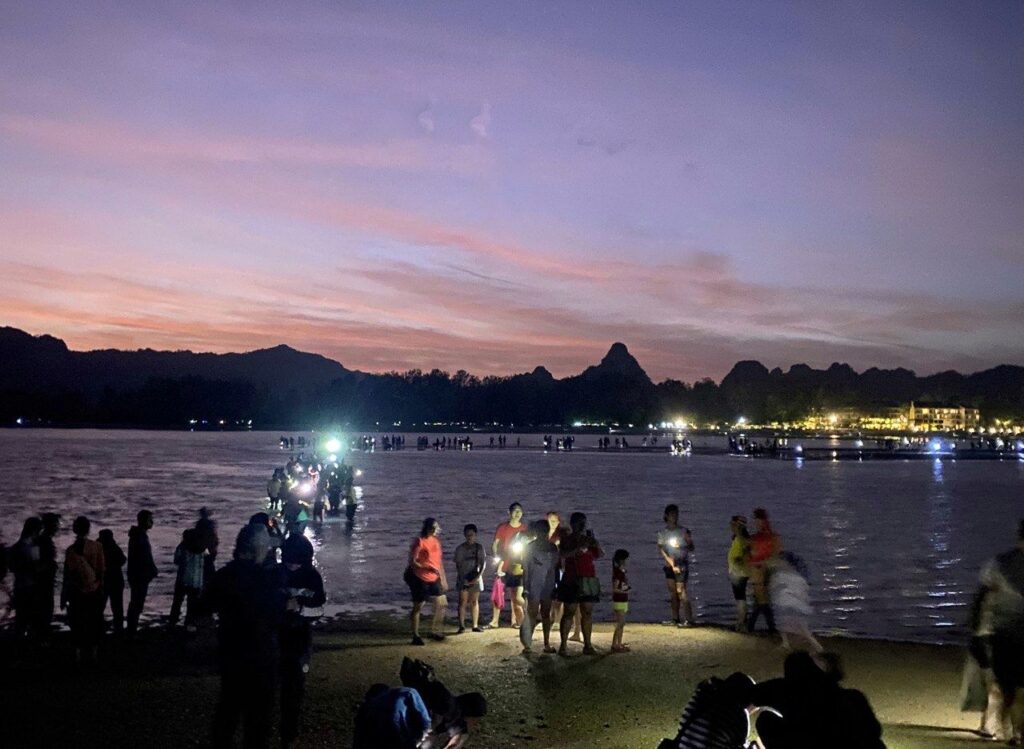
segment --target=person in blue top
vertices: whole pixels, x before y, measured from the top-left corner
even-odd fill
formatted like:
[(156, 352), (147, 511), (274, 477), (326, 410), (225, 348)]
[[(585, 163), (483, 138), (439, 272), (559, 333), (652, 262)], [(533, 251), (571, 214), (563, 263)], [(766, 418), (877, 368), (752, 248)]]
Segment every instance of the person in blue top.
[(356, 716), (353, 749), (418, 749), (431, 730), (431, 716), (418, 691), (407, 687), (390, 688), (384, 684), (374, 684), (367, 692), (362, 705)]

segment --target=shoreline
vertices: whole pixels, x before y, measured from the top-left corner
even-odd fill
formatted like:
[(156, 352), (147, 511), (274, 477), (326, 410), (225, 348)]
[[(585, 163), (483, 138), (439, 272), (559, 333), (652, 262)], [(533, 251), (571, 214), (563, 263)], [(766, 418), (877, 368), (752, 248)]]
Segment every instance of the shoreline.
[[(582, 656), (580, 644), (570, 643), (570, 657), (522, 653), (516, 633), (509, 627), (448, 637), (444, 642), (415, 647), (408, 645), (408, 621), (388, 614), (340, 617), (317, 627), (299, 747), (346, 747), (351, 745), (352, 717), (367, 687), (375, 681), (398, 684), (398, 666), (405, 655), (428, 661), (453, 692), (483, 691), (490, 708), (469, 746), (490, 749), (534, 747), (654, 749), (662, 738), (673, 736), (683, 708), (699, 681), (743, 670), (759, 681), (780, 675), (785, 654), (774, 637), (739, 635), (711, 625), (682, 630), (654, 624), (627, 623), (625, 640), (634, 648), (630, 654), (609, 654), (612, 624), (597, 621), (593, 634), (598, 656)], [(145, 739), (149, 749), (205, 745), (218, 690), (213, 627), (208, 621), (197, 637), (189, 639), (165, 628), (144, 629), (134, 643), (115, 642), (106, 637), (99, 666), (78, 670), (70, 666), (64, 634), (37, 657), (15, 643), (9, 632), (0, 634), (10, 672), (0, 687), (3, 702), (19, 719), (6, 728), (13, 746), (64, 744), (126, 746)], [(954, 646), (824, 636), (822, 645), (841, 655), (847, 676), (843, 685), (864, 691), (883, 726), (886, 745), (898, 749), (977, 746), (978, 713), (960, 713), (958, 697), (964, 650)], [(63, 694), (76, 703), (70, 711), (60, 704), (54, 712), (53, 694)]]

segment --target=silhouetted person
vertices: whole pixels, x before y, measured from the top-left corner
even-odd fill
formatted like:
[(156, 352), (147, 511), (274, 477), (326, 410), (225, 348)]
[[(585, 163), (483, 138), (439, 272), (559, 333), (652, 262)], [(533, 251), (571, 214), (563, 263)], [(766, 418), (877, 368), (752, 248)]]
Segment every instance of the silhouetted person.
[(175, 584), (168, 624), (173, 627), (179, 620), (183, 601), (187, 601), (185, 621), (186, 630), (191, 633), (196, 631), (198, 618), (197, 602), (204, 586), (204, 542), (197, 529), (187, 529), (183, 532), (182, 539), (174, 553), (174, 562), (177, 568)]
[(47, 639), (50, 633), (54, 612), (54, 594), (57, 569), (57, 552), (54, 539), (60, 528), (60, 515), (52, 513), (41, 514), (42, 530), (37, 539), (37, 545), (39, 549), (39, 563), (37, 569), (37, 580), (34, 590), (33, 620), (32, 625), (35, 636), (41, 640)]
[(204, 560), (204, 582), (208, 582), (212, 577), (215, 571), (215, 563), (219, 542), (215, 521), (211, 518), (211, 513), (205, 506), (198, 511), (200, 516), (195, 525), (195, 529), (198, 535), (197, 544), (201, 545), (206, 554)]
[(30, 631), (36, 602), (35, 589), (38, 581), (39, 549), (37, 542), (43, 526), (40, 517), (32, 516), (25, 521), (18, 541), (11, 547), (9, 563), (10, 569), (14, 576), (13, 601), (15, 612), (15, 631), (19, 638), (27, 635)]
[(61, 607), (68, 610), (68, 622), (75, 651), (76, 663), (88, 658), (95, 661), (98, 644), (103, 628), (103, 582), (105, 575), (105, 565), (103, 548), (99, 543), (88, 539), (91, 523), (85, 516), (79, 516), (74, 520), (73, 529), (76, 540), (67, 550), (65, 556), (63, 584), (61, 594)]
[(157, 576), (157, 569), (153, 557), (148, 532), (153, 526), (153, 516), (149, 510), (140, 510), (137, 515), (137, 525), (130, 528), (127, 561), (127, 576), (131, 594), (127, 617), (127, 634), (132, 637), (137, 631), (140, 616), (144, 607), (150, 582)]
[(311, 543), (302, 535), (294, 534), (285, 540), (282, 550), (282, 559), (285, 577), (286, 608), (280, 633), (281, 705), (280, 733), (282, 747), (290, 747), (298, 735), (306, 676), (309, 670), (312, 651), (312, 624), (323, 614), (322, 607), (326, 600), (322, 577), (313, 565), (314, 550)]
[(233, 747), (233, 738), (240, 719), (243, 723), (244, 745), (247, 749), (267, 747), (269, 737), (278, 659), (278, 632), (282, 622), (285, 600), (282, 590), (284, 580), (277, 568), (268, 570), (260, 563), (265, 553), (266, 527), (250, 524), (242, 528), (237, 537), (232, 561), (216, 572), (203, 594), (206, 607), (218, 614), (218, 635), (221, 682), (221, 693), (213, 724), (213, 747)]
[(117, 634), (121, 634), (124, 629), (124, 593), (125, 583), (123, 569), (127, 559), (123, 551), (115, 540), (111, 529), (102, 529), (98, 535), (98, 540), (104, 551), (105, 572), (103, 592), (103, 609), (105, 611), (108, 599), (111, 608), (113, 631)]

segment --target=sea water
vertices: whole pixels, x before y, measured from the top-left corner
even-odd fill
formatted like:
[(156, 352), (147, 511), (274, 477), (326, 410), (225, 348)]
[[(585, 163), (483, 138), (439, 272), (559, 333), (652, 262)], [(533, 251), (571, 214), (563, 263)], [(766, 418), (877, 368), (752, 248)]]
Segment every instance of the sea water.
[[(691, 567), (690, 589), (699, 621), (730, 624), (734, 604), (726, 572), (730, 516), (766, 507), (786, 549), (802, 557), (809, 570), (814, 609), (811, 625), (817, 632), (914, 641), (963, 642), (969, 605), (983, 561), (1015, 543), (1017, 523), (1024, 514), (1024, 462), (955, 460), (801, 462), (716, 455), (671, 456), (664, 452), (542, 452), (540, 435), (518, 435), (525, 449), (488, 449), (489, 435), (474, 435), (474, 451), (416, 451), (414, 434), (403, 451), (348, 452), (345, 459), (361, 471), (361, 503), (353, 524), (335, 520), (310, 530), (334, 612), (404, 611), (409, 594), (402, 580), (409, 545), (427, 515), (438, 519), (450, 578), (455, 579), (450, 560), (466, 523), (476, 523), (485, 546), (513, 500), (522, 503), (529, 521), (549, 510), (584, 512), (606, 555), (597, 568), (606, 594), (596, 609), (598, 620), (610, 618), (610, 557), (617, 547), (630, 551), (631, 621), (661, 621), (670, 615), (656, 539), (666, 503), (679, 504), (682, 524), (691, 529), (696, 546)], [(127, 532), (140, 508), (152, 509), (156, 524), (150, 535), (160, 575), (152, 586), (146, 617), (155, 623), (168, 612), (175, 571), (171, 557), (184, 529), (193, 525), (202, 506), (211, 509), (222, 539), (218, 564), (228, 561), (238, 528), (266, 505), (265, 485), (273, 468), (288, 460), (275, 432), (219, 433), (72, 430), (0, 430), (0, 526), (4, 543), (13, 544), (27, 515), (52, 510), (64, 516), (58, 555), (71, 543), (70, 524), (75, 515), (86, 514), (93, 522), (93, 534), (108, 526), (127, 552)], [(576, 448), (596, 444), (597, 437), (580, 436)]]

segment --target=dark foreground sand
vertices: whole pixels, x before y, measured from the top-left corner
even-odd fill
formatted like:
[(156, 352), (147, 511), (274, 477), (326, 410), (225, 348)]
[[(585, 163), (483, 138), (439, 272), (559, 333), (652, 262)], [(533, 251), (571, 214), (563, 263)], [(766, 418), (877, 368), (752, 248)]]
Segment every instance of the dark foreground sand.
[[(587, 658), (574, 643), (571, 658), (537, 654), (525, 657), (511, 628), (449, 637), (446, 642), (410, 648), (401, 619), (349, 619), (327, 625), (318, 635), (308, 689), (301, 747), (350, 747), (353, 712), (368, 685), (377, 680), (395, 684), (402, 655), (412, 654), (433, 664), (442, 680), (454, 691), (482, 690), (490, 702), (490, 712), (471, 745), (483, 749), (510, 747), (621, 747), (625, 749), (654, 749), (662, 737), (673, 735), (679, 715), (698, 681), (742, 669), (760, 680), (780, 674), (784, 654), (774, 640), (707, 628), (680, 630), (653, 625), (628, 625), (626, 639), (633, 653), (609, 655), (610, 624), (598, 624), (594, 640), (602, 654)], [(9, 635), (4, 637), (0, 705), (3, 747), (141, 747), (153, 749), (207, 745), (208, 726), (217, 694), (214, 639), (209, 629), (191, 641), (156, 629), (141, 633), (137, 642), (109, 649), (101, 666), (79, 672), (66, 665), (66, 642), (59, 639), (42, 656), (13, 651)], [(957, 699), (962, 650), (945, 647), (836, 639), (824, 643), (842, 655), (847, 672), (846, 685), (865, 691), (884, 726), (886, 744), (896, 749), (990, 746), (973, 735), (979, 715), (958, 712)]]

